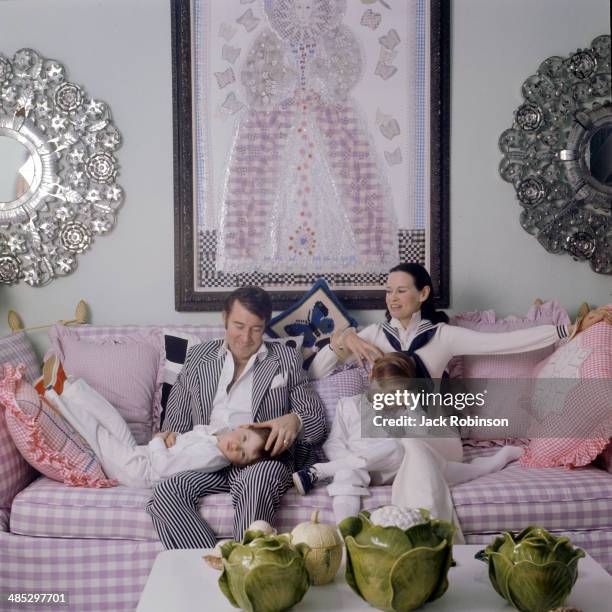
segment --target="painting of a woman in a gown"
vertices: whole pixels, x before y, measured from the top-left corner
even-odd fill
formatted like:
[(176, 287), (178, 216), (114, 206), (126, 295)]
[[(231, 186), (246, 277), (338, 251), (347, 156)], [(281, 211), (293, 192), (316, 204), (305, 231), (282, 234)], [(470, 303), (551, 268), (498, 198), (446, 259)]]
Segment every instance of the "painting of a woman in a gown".
[(346, 8), (346, 0), (263, 0), (268, 24), (255, 38), (242, 65), (240, 77), (248, 107), (238, 122), (225, 179), (216, 267), (218, 271), (229, 272), (249, 271), (298, 273), (315, 272), (383, 272), (398, 262), (397, 226), (391, 194), (365, 121), (350, 93), (362, 76), (363, 64), (361, 49), (353, 32), (342, 23)]

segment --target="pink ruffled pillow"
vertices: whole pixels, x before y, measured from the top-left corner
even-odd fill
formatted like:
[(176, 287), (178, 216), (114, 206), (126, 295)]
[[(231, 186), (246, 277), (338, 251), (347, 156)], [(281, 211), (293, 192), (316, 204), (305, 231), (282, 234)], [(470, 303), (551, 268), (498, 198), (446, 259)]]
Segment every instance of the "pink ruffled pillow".
[[(510, 436), (523, 438), (529, 423), (529, 415), (523, 414), (522, 401), (528, 401), (532, 391), (530, 380), (536, 365), (554, 352), (554, 344), (549, 347), (528, 352), (505, 355), (464, 355), (452, 359), (448, 367), (450, 378), (481, 379), (492, 380), (486, 406), (477, 412), (477, 416), (495, 418), (511, 415), (512, 430), (502, 427), (469, 427), (462, 430), (461, 434), (463, 438), (495, 439), (504, 439)], [(451, 324), (480, 332), (491, 333), (499, 333), (515, 331), (543, 325), (565, 325), (571, 323), (568, 314), (555, 300), (537, 305), (532, 305), (524, 316), (508, 316), (499, 320), (493, 310), (462, 313), (451, 318)], [(511, 391), (507, 384), (495, 385), (495, 379), (517, 379)]]
[[(530, 431), (531, 442), (520, 462), (528, 467), (552, 467), (557, 466), (576, 467), (588, 465), (606, 448), (612, 435), (612, 325), (605, 323), (597, 323), (558, 349), (555, 353), (539, 365), (536, 370), (537, 377), (541, 384), (535, 388), (533, 406), (539, 413), (540, 423)], [(558, 384), (546, 383), (547, 379), (558, 379)], [(567, 384), (573, 379), (577, 379), (575, 384)]]
[[(451, 378), (480, 378), (484, 379), (529, 378), (537, 364), (554, 352), (554, 345), (540, 350), (508, 355), (468, 355), (459, 357), (452, 360), (449, 366), (449, 371)], [(570, 323), (568, 313), (555, 301), (551, 301), (538, 305), (531, 306), (525, 316), (509, 316), (498, 320), (493, 310), (468, 312), (457, 315), (451, 319), (451, 324), (481, 332), (494, 333), (508, 332), (543, 325), (566, 325)]]
[(4, 366), (4, 379), (0, 381), (0, 401), (5, 407), (6, 425), (16, 447), (29, 464), (48, 477), (72, 486), (99, 488), (114, 486), (118, 483), (114, 480), (107, 479), (93, 451), (72, 427), (54, 408), (49, 402), (40, 397), (34, 388), (22, 378), (25, 367), (20, 366), (16, 369), (6, 362)]
[(163, 362), (161, 358), (161, 336), (158, 330), (119, 336), (86, 337), (79, 328), (71, 329), (57, 324), (48, 333), (54, 351), (60, 358), (66, 375), (81, 378), (113, 405), (125, 420), (138, 444), (146, 444), (151, 438), (159, 421)]
[(599, 457), (598, 460), (599, 465), (604, 469), (605, 469), (610, 473), (612, 473), (612, 439)]
[(4, 404), (1, 393), (2, 386), (2, 382), (0, 379), (0, 515), (3, 509), (10, 509), (12, 501), (16, 494), (32, 481), (36, 474), (30, 465), (26, 462), (13, 442), (6, 423)]

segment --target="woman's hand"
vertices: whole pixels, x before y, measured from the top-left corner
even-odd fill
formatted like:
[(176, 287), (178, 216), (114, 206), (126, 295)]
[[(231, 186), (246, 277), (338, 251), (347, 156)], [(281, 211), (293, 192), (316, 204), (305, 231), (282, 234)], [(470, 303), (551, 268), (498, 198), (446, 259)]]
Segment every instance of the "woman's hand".
[(353, 328), (348, 328), (342, 336), (340, 341), (346, 349), (350, 351), (360, 367), (364, 367), (365, 363), (373, 364), (375, 360), (383, 356), (384, 354), (380, 349), (373, 344), (359, 337)]
[(590, 311), (580, 320), (575, 324), (570, 326), (570, 336), (584, 331), (593, 325), (602, 321), (612, 324), (612, 310), (601, 307)]
[(265, 450), (270, 452), (270, 457), (275, 457), (288, 449), (294, 442), (297, 437), (301, 426), (301, 422), (298, 416), (294, 413), (290, 413), (274, 419), (258, 423), (253, 423), (242, 425), (243, 428), (256, 429), (270, 429), (271, 431), (265, 446)]

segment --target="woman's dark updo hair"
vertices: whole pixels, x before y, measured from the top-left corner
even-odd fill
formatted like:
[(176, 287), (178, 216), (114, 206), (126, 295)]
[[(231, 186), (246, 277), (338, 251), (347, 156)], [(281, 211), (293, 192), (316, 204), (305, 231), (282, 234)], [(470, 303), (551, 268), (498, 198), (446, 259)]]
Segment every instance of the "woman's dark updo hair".
[[(389, 274), (395, 272), (403, 272), (413, 276), (415, 287), (420, 291), (426, 286), (430, 286), (430, 292), (428, 297), (421, 305), (421, 318), (430, 320), (433, 324), (440, 323), (448, 323), (449, 319), (445, 312), (436, 310), (433, 304), (433, 285), (431, 277), (425, 268), (421, 265), (417, 263), (401, 263), (389, 270)], [(385, 316), (388, 322), (392, 317), (387, 309)]]

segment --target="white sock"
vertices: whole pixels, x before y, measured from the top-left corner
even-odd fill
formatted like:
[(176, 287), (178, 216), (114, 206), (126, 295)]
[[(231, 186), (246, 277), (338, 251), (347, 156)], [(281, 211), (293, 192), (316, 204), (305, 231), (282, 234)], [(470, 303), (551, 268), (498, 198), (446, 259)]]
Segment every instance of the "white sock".
[(354, 469), (360, 469), (364, 467), (366, 462), (362, 457), (352, 456), (347, 456), (347, 457), (329, 462), (317, 463), (312, 466), (317, 472), (319, 479), (330, 478), (334, 476), (339, 470)]
[(359, 496), (347, 495), (341, 495), (332, 497), (332, 502), (335, 520), (338, 525), (344, 518), (352, 516), (357, 516), (361, 507), (361, 499)]
[(445, 474), (447, 482), (451, 485), (455, 485), (470, 481), (487, 474), (500, 470), (512, 461), (517, 460), (523, 453), (523, 448), (514, 446), (505, 446), (492, 456), (475, 458), (472, 462), (468, 463), (448, 462), (446, 466), (446, 470)]

